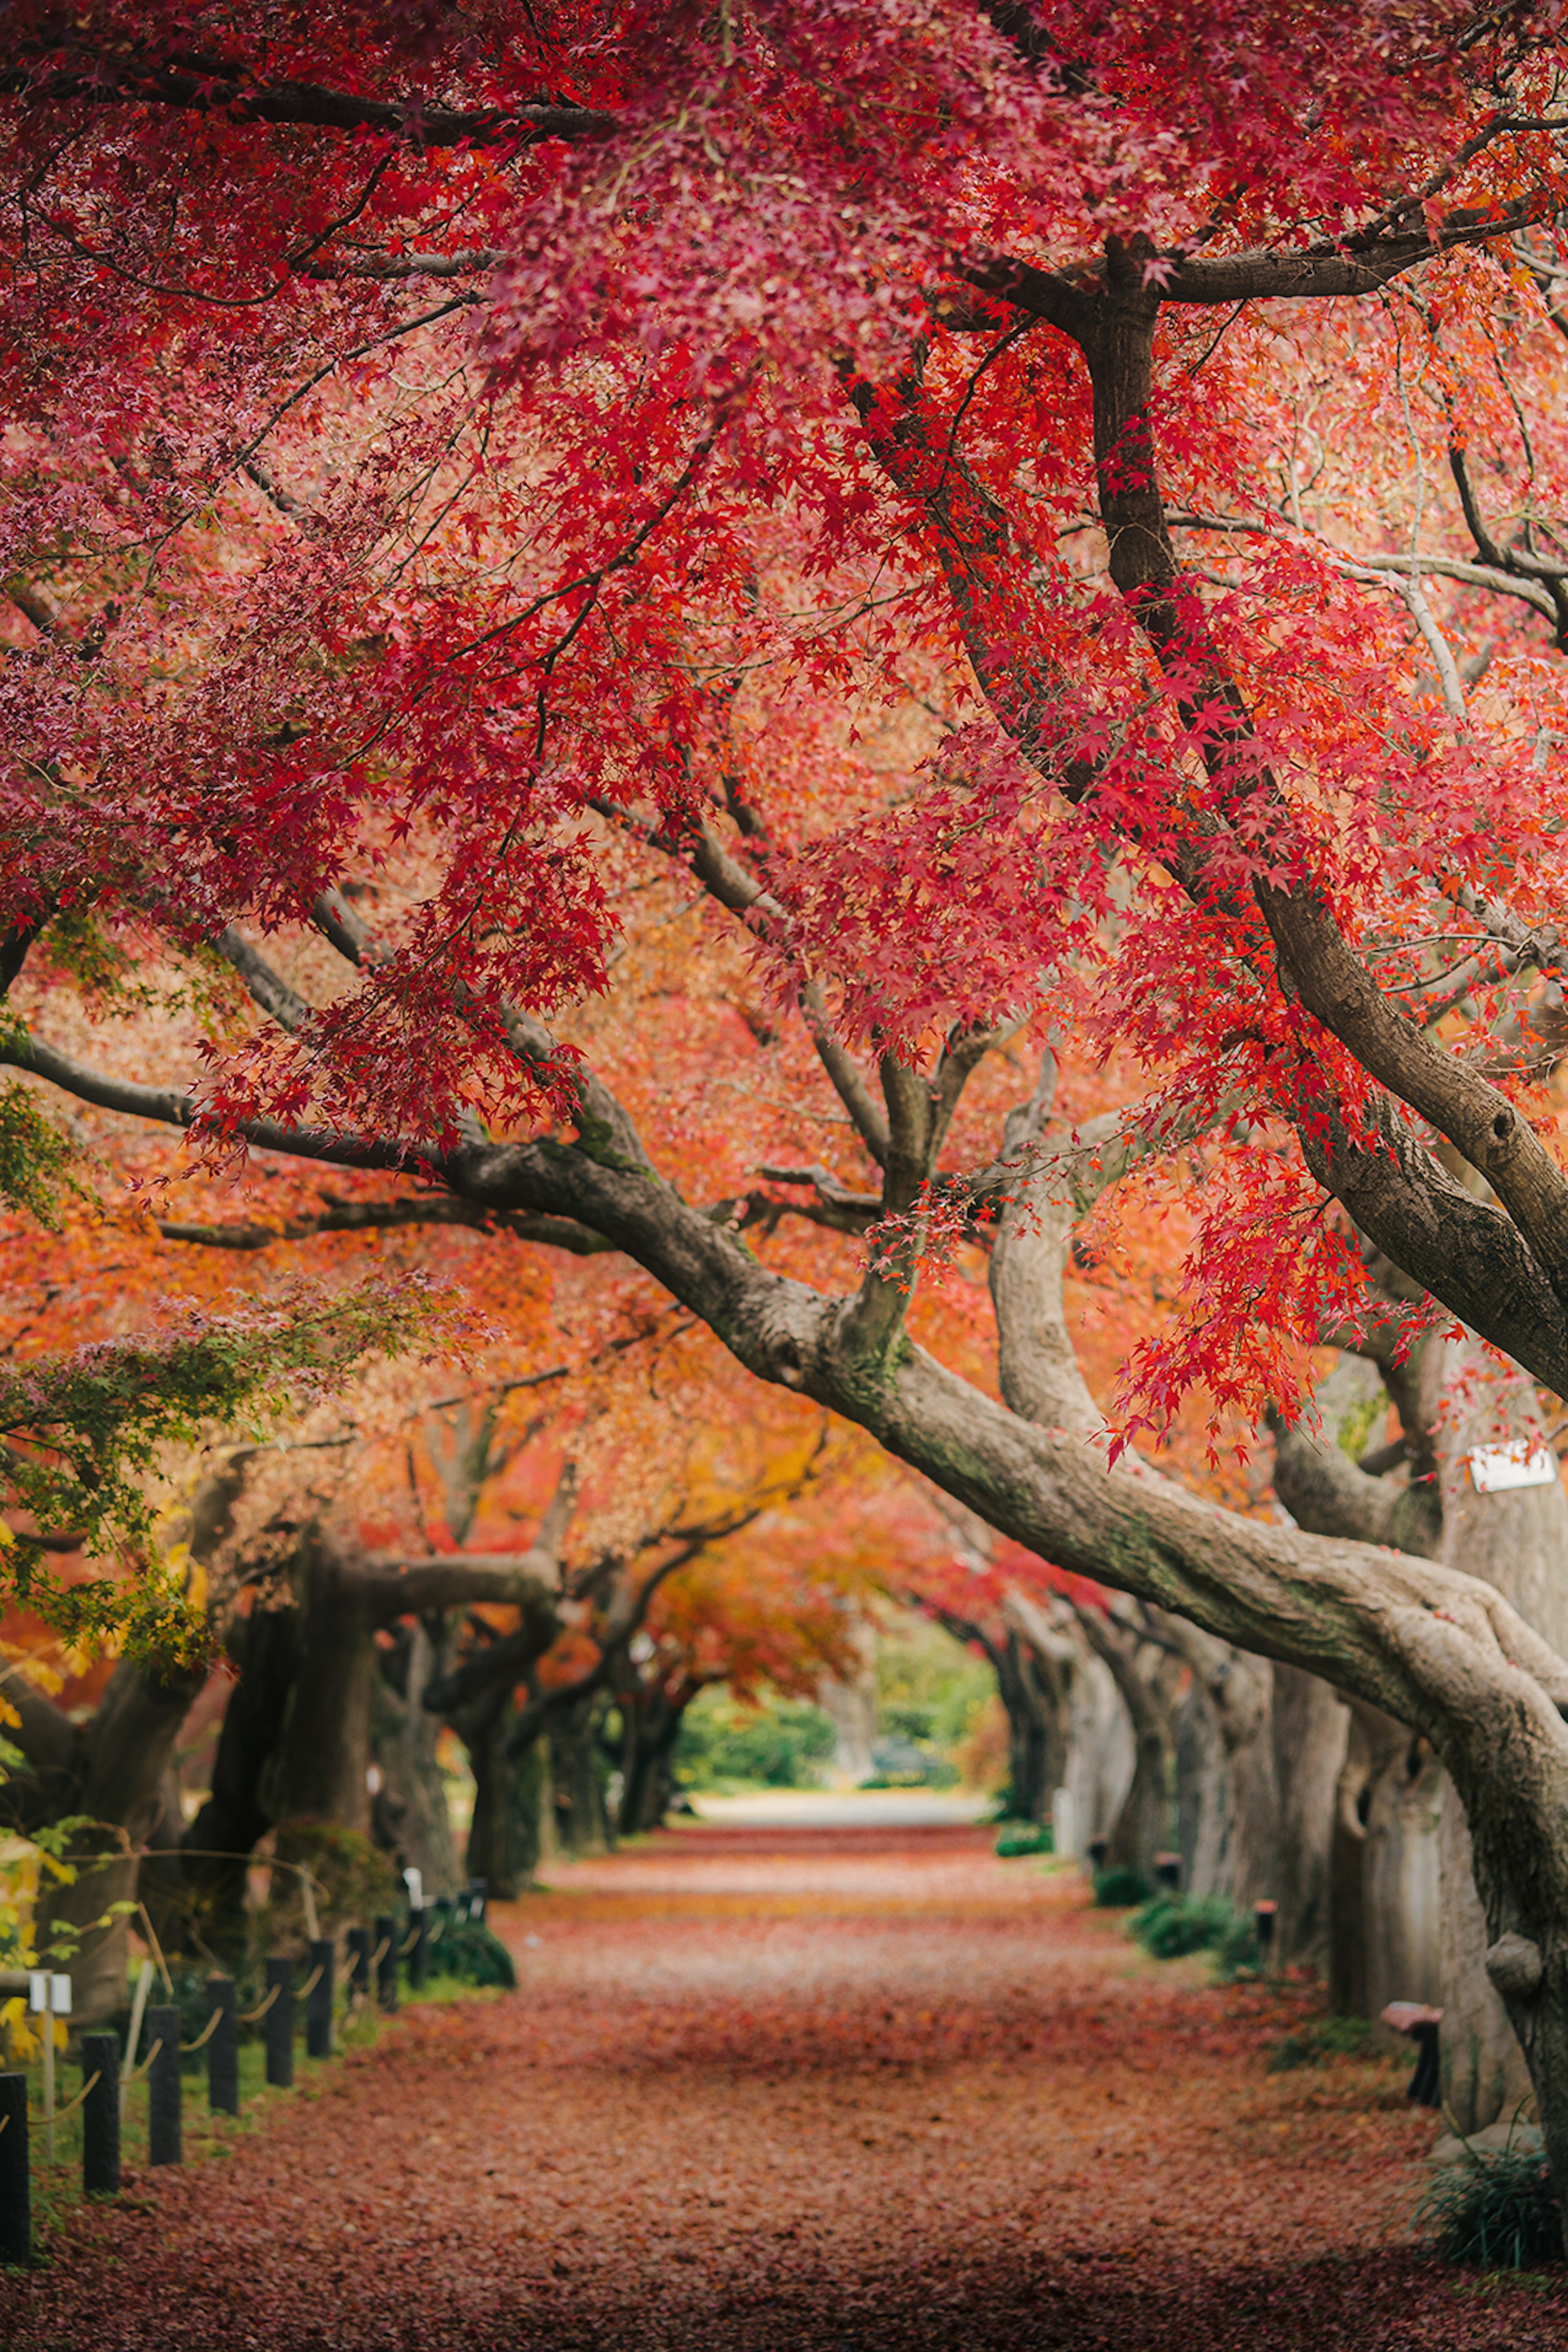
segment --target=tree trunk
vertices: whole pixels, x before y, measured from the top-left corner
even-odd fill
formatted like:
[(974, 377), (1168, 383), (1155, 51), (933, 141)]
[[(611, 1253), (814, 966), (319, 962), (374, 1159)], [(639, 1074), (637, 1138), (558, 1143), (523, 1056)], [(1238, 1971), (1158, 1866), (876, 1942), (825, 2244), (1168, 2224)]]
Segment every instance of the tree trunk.
[(181, 1726), (205, 1678), (205, 1673), (158, 1679), (133, 1664), (121, 1664), (111, 1677), (85, 1738), (76, 1807), (94, 1825), (79, 1832), (67, 1853), (78, 1874), (75, 1883), (47, 1890), (47, 1915), (81, 1932), (68, 1964), (73, 1981), (73, 2030), (98, 2025), (117, 2013), (126, 1995), (126, 1930), (124, 1916), (96, 1926), (114, 1904), (136, 1900), (140, 1867), (134, 1852), (124, 1853), (122, 1840), (135, 1850), (162, 1814), (163, 1785)]
[(445, 1664), (437, 1643), (446, 1632), (442, 1615), (431, 1612), (403, 1631), (393, 1653), (384, 1656), (372, 1690), (372, 1737), (375, 1760), (384, 1778), (373, 1811), (378, 1841), (393, 1854), (398, 1870), (418, 1869), (426, 1900), (457, 1893), (461, 1876), (437, 1749), (442, 1727), (438, 1717), (424, 1706), (426, 1689)]
[(268, 1783), (276, 1781), (276, 1752), (284, 1725), (301, 1635), (299, 1610), (290, 1607), (256, 1612), (233, 1622), (228, 1638), (228, 1651), (237, 1671), (219, 1732), (211, 1792), (182, 1841), (184, 1897), (174, 1916), (177, 1948), (208, 1951), (231, 1962), (243, 1948), (246, 1937), (247, 1871), (252, 1848), (279, 1817)]
[(562, 1852), (575, 1857), (602, 1853), (614, 1842), (605, 1805), (604, 1764), (599, 1747), (598, 1728), (603, 1705), (597, 1695), (576, 1702), (552, 1716), (547, 1734), (556, 1834)]
[(510, 1750), (518, 1717), (510, 1688), (482, 1708), (466, 1711), (455, 1727), (465, 1740), (475, 1781), (475, 1798), (466, 1853), (468, 1874), (484, 1879), (492, 1896), (512, 1900), (532, 1885), (542, 1855), (542, 1817), (547, 1799), (547, 1759), (545, 1742), (536, 1738), (515, 1755)]
[(1139, 1628), (1124, 1624), (1095, 1609), (1080, 1608), (1076, 1612), (1082, 1634), (1110, 1674), (1133, 1729), (1133, 1769), (1131, 1782), (1110, 1832), (1104, 1867), (1139, 1871), (1152, 1885), (1155, 1855), (1169, 1847), (1173, 1830), (1173, 1757), (1174, 1739), (1172, 1701), (1162, 1685), (1171, 1670), (1167, 1654), (1152, 1646)]
[(293, 1576), (300, 1622), (296, 1673), (286, 1708), (279, 1753), (277, 1785), (278, 1819), (331, 1822), (368, 1835), (371, 1825), (371, 1797), (367, 1778), (371, 1751), (372, 1698), (377, 1670), (373, 1622), (360, 1578), (332, 1546), (313, 1535), (301, 1549)]
[(1277, 1935), (1282, 1959), (1326, 1969), (1331, 1945), (1332, 1851), (1338, 1783), (1347, 1750), (1350, 1715), (1344, 1703), (1322, 1679), (1278, 1662), (1272, 1672), (1272, 1731), (1275, 1778), (1279, 1792), (1279, 1867), (1275, 1874), (1276, 1896), (1280, 1905)]
[[(1532, 1387), (1515, 1373), (1501, 1381), (1496, 1365), (1476, 1341), (1450, 1340), (1433, 1353), (1446, 1399), (1438, 1447), (1443, 1509), (1443, 1559), (1499, 1587), (1524, 1620), (1556, 1649), (1568, 1654), (1568, 1500), (1559, 1478), (1545, 1486), (1490, 1493), (1478, 1493), (1465, 1465), (1474, 1449), (1519, 1439), (1535, 1403)], [(1462, 1802), (1450, 1782), (1444, 1790), (1440, 1808), (1439, 1857), (1443, 2026), (1441, 2039), (1446, 2104), (1457, 2128), (1468, 2134), (1513, 2113), (1531, 2094), (1530, 2067), (1501, 1998), (1486, 1971), (1486, 1954), (1491, 1940), (1477, 1885), (1470, 1834)]]

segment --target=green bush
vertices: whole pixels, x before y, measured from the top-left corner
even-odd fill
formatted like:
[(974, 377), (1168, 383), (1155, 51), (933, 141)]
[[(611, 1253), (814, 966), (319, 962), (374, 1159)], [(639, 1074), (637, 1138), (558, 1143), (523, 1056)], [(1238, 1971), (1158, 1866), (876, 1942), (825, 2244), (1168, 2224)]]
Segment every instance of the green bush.
[(675, 1776), (682, 1787), (711, 1788), (731, 1780), (776, 1787), (811, 1786), (818, 1780), (817, 1767), (833, 1755), (837, 1735), (824, 1710), (807, 1703), (771, 1697), (755, 1706), (742, 1706), (720, 1688), (702, 1695), (686, 1712), (675, 1753)]
[(994, 1851), (1002, 1859), (1054, 1853), (1054, 1837), (1051, 1826), (1028, 1821), (1010, 1820), (1001, 1822)]
[(1288, 2071), (1302, 2066), (1321, 2065), (1339, 2056), (1361, 2057), (1369, 2054), (1373, 2048), (1373, 2028), (1366, 2019), (1332, 2016), (1306, 2023), (1277, 2044), (1268, 2061), (1269, 2072)]
[(1094, 1901), (1100, 1907), (1130, 1907), (1148, 1904), (1153, 1892), (1144, 1874), (1134, 1868), (1117, 1868), (1099, 1874), (1094, 1883)]
[(1234, 1913), (1227, 1925), (1213, 1947), (1215, 1973), (1221, 1981), (1233, 1981), (1244, 1976), (1254, 1976), (1262, 1973), (1263, 1958), (1253, 1918)]
[(1510, 2148), (1494, 2153), (1468, 2150), (1459, 2163), (1442, 2168), (1423, 2195), (1416, 2218), (1432, 2225), (1437, 2252), (1446, 2260), (1476, 2267), (1523, 2271), (1563, 2256), (1562, 2210), (1544, 2158), (1539, 2152)]
[(1157, 1895), (1142, 1906), (1129, 1923), (1129, 1933), (1156, 1959), (1171, 1959), (1216, 1947), (1230, 1927), (1234, 1916), (1229, 1905), (1223, 1898), (1172, 1895)]
[(447, 1977), (472, 1985), (515, 1989), (518, 1980), (512, 1956), (499, 1937), (482, 1922), (438, 1912), (431, 1921), (430, 1964), (432, 1975)]

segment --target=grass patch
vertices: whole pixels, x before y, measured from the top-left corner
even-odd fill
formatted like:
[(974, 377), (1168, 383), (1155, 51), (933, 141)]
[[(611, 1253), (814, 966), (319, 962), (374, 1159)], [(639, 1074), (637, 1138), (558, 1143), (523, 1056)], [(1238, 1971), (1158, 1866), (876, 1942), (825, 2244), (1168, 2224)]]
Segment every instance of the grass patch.
[(1511, 2148), (1494, 2152), (1468, 2150), (1459, 2162), (1443, 2168), (1425, 2191), (1417, 2208), (1416, 2220), (1429, 2226), (1437, 2253), (1445, 2260), (1477, 2269), (1521, 2273), (1536, 2272), (1542, 2264), (1563, 2260), (1563, 2214), (1550, 2172), (1540, 2152)]
[(1103, 1872), (1097, 1875), (1094, 1884), (1094, 1901), (1099, 1907), (1129, 1908), (1147, 1905), (1152, 1894), (1150, 1883), (1143, 1874), (1135, 1868), (1124, 1867)]
[(1054, 1854), (1054, 1837), (1051, 1826), (1023, 1820), (1006, 1820), (1000, 1824), (994, 1850), (998, 1858)]

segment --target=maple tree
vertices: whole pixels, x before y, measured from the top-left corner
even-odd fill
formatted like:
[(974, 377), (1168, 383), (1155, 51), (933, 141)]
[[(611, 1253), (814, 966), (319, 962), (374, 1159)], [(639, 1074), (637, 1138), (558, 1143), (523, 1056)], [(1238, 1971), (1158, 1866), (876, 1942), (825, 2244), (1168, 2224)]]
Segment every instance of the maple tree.
[[(461, 17), (275, 6), (243, 27), (200, 5), (13, 10), (0, 46), (14, 274), (6, 290), (6, 714), (12, 1066), (77, 1102), (358, 1176), (288, 1219), (290, 1234), (447, 1223), (637, 1261), (762, 1378), (837, 1411), (1029, 1549), (1349, 1689), (1433, 1738), (1466, 1803), (1500, 1985), (1529, 2054), (1559, 2179), (1568, 2178), (1567, 1667), (1489, 1583), (1450, 1567), (1232, 1515), (1120, 1451), (1201, 1380), (1224, 1412), (1300, 1411), (1310, 1341), (1330, 1323), (1389, 1319), (1364, 1285), (1367, 1255), (1398, 1270), (1405, 1325), (1459, 1318), (1558, 1396), (1568, 1389), (1563, 1173), (1551, 1143), (1563, 778), (1560, 37), (1527, 9), (1205, 6), (1181, 12), (793, 0), (745, 8), (514, 8), (500, 1)], [(1110, 1457), (1059, 1301), (1073, 1216), (1168, 1183), (1197, 1218), (1182, 1313), (1135, 1348)], [(145, 1079), (80, 1027), (167, 947), (235, 973), (265, 1019)], [(670, 921), (702, 921), (715, 975), (617, 1034), (616, 931), (639, 892), (663, 893)], [(989, 1242), (1001, 1400), (987, 1387), (975, 1318), (911, 1297), (924, 1266)], [(1050, 1033), (1068, 1076), (1002, 1122), (1015, 1054)], [(699, 1095), (755, 1085), (760, 1055), (781, 1105), (721, 1139)], [(809, 1057), (830, 1090), (842, 1167), (823, 1166)], [(872, 1232), (869, 1264), (844, 1283), (825, 1236)], [(1082, 1070), (1098, 1053), (1144, 1091), (1112, 1104)]]

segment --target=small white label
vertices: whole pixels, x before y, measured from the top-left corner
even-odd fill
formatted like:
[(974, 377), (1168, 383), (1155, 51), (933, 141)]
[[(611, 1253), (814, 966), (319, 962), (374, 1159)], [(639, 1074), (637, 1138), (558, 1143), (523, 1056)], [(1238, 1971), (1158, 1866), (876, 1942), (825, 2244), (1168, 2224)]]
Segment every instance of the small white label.
[(36, 2014), (47, 2011), (49, 1979), (47, 1973), (43, 1971), (31, 1971), (29, 1977), (29, 2010)]
[(54, 2014), (58, 2016), (68, 2016), (71, 2012), (71, 1979), (68, 1974), (53, 1974), (51, 1981), (51, 2000), (50, 2006)]
[(1477, 1450), (1468, 1458), (1471, 1483), (1477, 1493), (1491, 1493), (1552, 1485), (1558, 1480), (1558, 1465), (1555, 1456), (1543, 1447), (1531, 1450), (1525, 1441), (1506, 1447)]
[(410, 1909), (416, 1912), (423, 1910), (422, 1874), (418, 1868), (407, 1867), (403, 1873), (408, 1895)]

